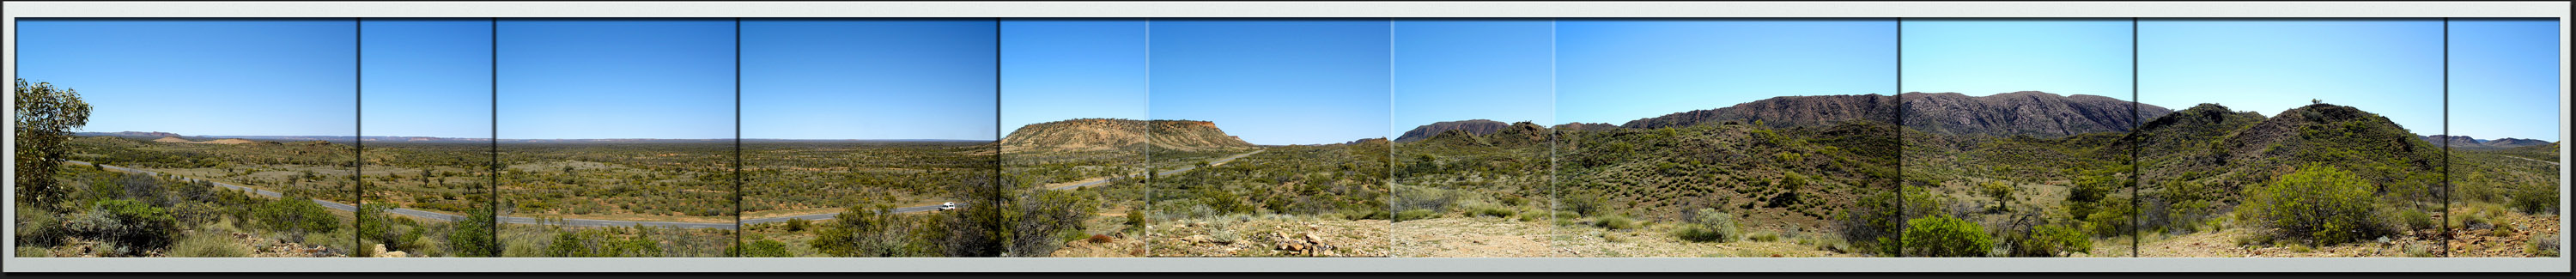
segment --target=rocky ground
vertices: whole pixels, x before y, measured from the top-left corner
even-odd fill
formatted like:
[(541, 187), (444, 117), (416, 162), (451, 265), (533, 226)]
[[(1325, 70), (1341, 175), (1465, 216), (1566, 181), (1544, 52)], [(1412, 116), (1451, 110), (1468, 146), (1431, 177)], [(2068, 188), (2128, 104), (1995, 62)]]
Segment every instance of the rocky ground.
[(1391, 254), (1389, 240), (1390, 224), (1384, 220), (1345, 220), (1282, 216), (1235, 216), (1212, 218), (1173, 220), (1149, 226), (1152, 236), (1148, 255), (1156, 257), (1384, 257)]
[(1533, 221), (1523, 221), (1494, 217), (1448, 217), (1396, 222), (1392, 231), (1396, 257), (1549, 257), (1551, 252), (1547, 237), (1551, 229), (1542, 223)]
[(2145, 240), (2139, 251), (2140, 257), (2415, 257), (2434, 256), (2442, 242), (2422, 236), (2432, 236), (2432, 230), (2412, 234), (2356, 243), (2349, 243), (2324, 247), (2311, 247), (2290, 243), (2269, 245), (2259, 244), (2240, 244), (2251, 233), (2248, 229), (2228, 228), (2228, 229), (2162, 237), (2152, 236)]
[[(2557, 251), (2536, 251), (2531, 248), (2530, 242), (2537, 240), (2548, 246), (2555, 246), (2565, 239), (2560, 229), (2559, 216), (2554, 214), (2540, 215), (2529, 215), (2517, 213), (2511, 213), (2499, 217), (2491, 224), (2476, 224), (2452, 228), (2449, 248), (2451, 257), (2552, 257)], [(2542, 252), (2546, 254), (2537, 254), (2533, 252)]]

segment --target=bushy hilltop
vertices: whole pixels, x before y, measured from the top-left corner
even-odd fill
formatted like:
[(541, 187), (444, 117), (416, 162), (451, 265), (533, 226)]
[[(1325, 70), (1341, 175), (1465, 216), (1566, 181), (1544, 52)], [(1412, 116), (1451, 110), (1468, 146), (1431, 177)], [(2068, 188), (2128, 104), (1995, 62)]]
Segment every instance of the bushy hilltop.
[(2193, 183), (2211, 186), (2214, 195), (2229, 196), (2242, 187), (2268, 182), (2310, 162), (2352, 172), (2378, 186), (2373, 192), (2415, 199), (2429, 199), (2441, 179), (2441, 149), (2382, 116), (2352, 107), (2328, 104), (2316, 104), (2287, 110), (2269, 118), (2250, 112), (2233, 112), (2221, 105), (2203, 104), (2148, 123), (2138, 133), (2145, 145), (2141, 147), (2142, 177), (2148, 188), (2172, 183)]
[(1251, 148), (1255, 146), (1236, 137), (1227, 134), (1212, 122), (1188, 120), (1151, 120), (1149, 145), (1158, 150), (1192, 152), (1230, 150)]
[(1449, 121), (1438, 122), (1417, 127), (1402, 134), (1393, 141), (1400, 143), (1420, 141), (1450, 131), (1456, 130), (1478, 135), (1489, 134), (1512, 125), (1503, 122), (1484, 119), (1475, 119), (1473, 120)]
[(1106, 151), (1141, 149), (1146, 142), (1147, 121), (1103, 118), (1083, 118), (1031, 124), (1022, 127), (1005, 136), (1000, 143), (1004, 153), (1016, 153), (1038, 151)]
[(1896, 119), (1898, 98), (1893, 96), (1874, 94), (1860, 95), (1789, 96), (1771, 98), (1734, 105), (1729, 107), (1705, 110), (1697, 110), (1629, 121), (1618, 127), (1645, 129), (1688, 126), (1729, 121), (1744, 123), (1761, 122), (1772, 128), (1831, 125), (1849, 120), (1871, 120), (1891, 123)]

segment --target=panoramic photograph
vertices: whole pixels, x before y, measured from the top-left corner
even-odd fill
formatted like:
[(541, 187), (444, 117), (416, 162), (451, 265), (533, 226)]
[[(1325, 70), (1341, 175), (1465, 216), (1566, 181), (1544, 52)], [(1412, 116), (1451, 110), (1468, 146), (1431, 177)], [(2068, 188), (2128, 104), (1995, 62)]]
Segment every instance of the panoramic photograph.
[(23, 257), (361, 257), (357, 186), (358, 24), (355, 20), (154, 20), (19, 20), (20, 79), (14, 80), (16, 125), (15, 256)]
[(742, 189), (742, 257), (996, 257), (1007, 251), (1000, 241), (1012, 233), (1000, 224), (1005, 207), (995, 206), (997, 185), (995, 58), (996, 22), (989, 19), (921, 20), (797, 19), (745, 19), (742, 23), (741, 161)]
[(1389, 141), (1381, 128), (1389, 125), (1389, 22), (1385, 20), (1153, 20), (1150, 25), (1149, 176), (1149, 257), (1385, 257), (1393, 253), (1389, 243)]
[(1547, 211), (1554, 201), (1547, 183), (1551, 169), (1550, 130), (1538, 123), (1554, 123), (1553, 20), (1423, 20), (1399, 19), (1391, 22), (1391, 123), (1387, 132), (1393, 139), (1393, 200), (1386, 209), (1394, 213), (1394, 257), (1544, 257), (1553, 253), (1548, 238), (1553, 216)]
[(498, 237), (504, 257), (721, 257), (735, 254), (738, 206), (736, 168), (741, 162), (735, 140), (737, 136), (736, 21), (708, 19), (641, 20), (619, 19), (499, 19), (495, 31), (495, 94), (498, 162)]
[(2439, 19), (2309, 20), (2234, 20), (2150, 19), (2137, 22), (2137, 102), (2174, 111), (2148, 118), (2131, 132), (2138, 146), (2137, 257), (2442, 257), (2446, 220), (2460, 220), (2443, 212), (2445, 173), (2443, 145), (2426, 138), (2444, 132), (2444, 22)]
[(493, 147), (493, 19), (364, 19), (359, 22), (361, 64), (357, 146), (361, 149), (358, 182), (365, 196), (358, 214), (358, 256), (393, 257), (491, 257), (501, 254), (496, 241), (495, 171), (498, 167)]
[(1896, 21), (1892, 19), (1561, 20), (1557, 23), (1556, 118), (1566, 123), (1553, 125), (1556, 141), (1554, 229), (1550, 237), (1559, 257), (1849, 257), (1894, 256), (1899, 244), (1894, 193), (1897, 176)]
[(1405, 257), (1449, 258), (1960, 257), (2561, 257), (2563, 198), (2557, 21), (2545, 19), (909, 19), (487, 19), (392, 18), (384, 19), (22, 19), (13, 106), (14, 255), (21, 257)]
[(1146, 183), (1148, 72), (1149, 21), (1138, 19), (1088, 19), (1034, 20), (1006, 19), (1001, 22), (1000, 122), (1008, 131), (999, 141), (1002, 166), (1001, 193), (1006, 199), (1009, 257), (1148, 257), (1148, 187)]
[(1902, 255), (1912, 257), (2131, 257), (2132, 213), (2132, 155), (2137, 145), (2128, 135), (2142, 119), (2171, 113), (2162, 107), (2133, 103), (2130, 19), (2096, 19), (1920, 20), (1903, 20), (1901, 86), (1903, 124)]
[(2448, 209), (2445, 213), (2449, 257), (2560, 257), (2562, 210), (2560, 146), (2566, 123), (2552, 117), (2566, 101), (2559, 97), (2562, 73), (2552, 58), (2560, 54), (2558, 21), (2525, 19), (2454, 19), (2449, 21), (2448, 136), (2436, 135), (2425, 139), (2445, 144), (2451, 173)]

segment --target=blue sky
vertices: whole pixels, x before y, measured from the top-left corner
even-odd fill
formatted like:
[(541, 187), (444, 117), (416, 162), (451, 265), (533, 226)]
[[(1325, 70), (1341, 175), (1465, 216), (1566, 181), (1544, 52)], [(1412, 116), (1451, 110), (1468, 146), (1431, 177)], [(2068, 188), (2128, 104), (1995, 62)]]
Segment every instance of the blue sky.
[(1212, 121), (1221, 129), (1250, 143), (1268, 145), (1341, 143), (1359, 139), (1385, 137), (1382, 128), (1389, 126), (1389, 22), (1380, 20), (1154, 20), (1151, 32), (1150, 118)]
[(1897, 89), (1895, 20), (1889, 19), (1856, 19), (1848, 20), (1562, 20), (1557, 23), (1557, 117), (1560, 121), (1619, 124), (1638, 119), (1694, 110), (1713, 109), (1779, 96), (1891, 94)]
[(1903, 22), (1902, 55), (1902, 91), (1932, 93), (1953, 92), (1974, 96), (1981, 96), (2022, 91), (2040, 91), (2063, 95), (2096, 95), (2126, 100), (2131, 99), (2132, 65), (2131, 20), (2122, 19), (2017, 20), (1930, 20), (1908, 19)]
[(492, 133), (492, 22), (487, 19), (367, 19), (361, 23), (363, 65), (362, 134), (369, 136), (424, 136), (470, 138), (488, 138)]
[(995, 140), (996, 23), (989, 19), (957, 20), (790, 20), (746, 19), (743, 23), (743, 137), (779, 139), (928, 139)]
[(1393, 138), (1418, 126), (1444, 121), (1484, 119), (1506, 122), (1530, 121), (1543, 125), (1554, 125), (1554, 21), (1541, 20), (1395, 20), (1392, 24), (1392, 117), (1387, 136)]
[(2141, 21), (2139, 28), (2139, 94), (2142, 102), (2178, 110), (2202, 103), (2217, 103), (2238, 111), (2252, 111), (2271, 117), (2289, 109), (2309, 105), (2312, 99), (2380, 114), (2412, 132), (2423, 135), (2442, 134), (2443, 30), (2441, 20), (2147, 20)]
[(499, 139), (585, 139), (608, 138), (716, 139), (735, 137), (735, 25), (732, 19), (633, 20), (524, 20), (504, 19), (499, 22)]
[(18, 21), (18, 77), (33, 82), (49, 82), (58, 87), (76, 90), (94, 108), (85, 132), (154, 131), (194, 135), (354, 135), (356, 131), (356, 26), (353, 20), (64, 20), (28, 19)]
[(1146, 119), (1149, 81), (1149, 22), (1142, 20), (1019, 20), (1007, 19), (1002, 22), (1001, 128), (1006, 133), (1030, 124), (1081, 118)]
[(2517, 138), (2559, 141), (2563, 124), (2558, 118), (2558, 106), (2567, 102), (2559, 94), (2559, 49), (2558, 22), (2554, 20), (2476, 20), (2454, 19), (2450, 24), (2450, 133), (2484, 139)]

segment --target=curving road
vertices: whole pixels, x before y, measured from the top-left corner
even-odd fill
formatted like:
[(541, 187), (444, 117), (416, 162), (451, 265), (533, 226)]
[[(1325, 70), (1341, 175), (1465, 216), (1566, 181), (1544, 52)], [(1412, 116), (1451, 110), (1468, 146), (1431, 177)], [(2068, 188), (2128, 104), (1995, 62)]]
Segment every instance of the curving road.
[[(710, 223), (571, 219), (554, 219), (558, 225), (582, 227), (643, 226), (678, 228), (703, 228), (736, 229), (736, 223)], [(233, 184), (173, 175), (167, 175), (152, 171), (108, 165), (100, 165), (88, 162), (65, 160), (74, 164), (93, 165), (115, 171), (167, 176), (190, 182), (205, 182), (221, 187), (247, 191), (272, 198), (281, 197), (281, 193)], [(446, 213), (425, 211), (403, 208), (392, 208), (389, 213), (428, 219), (456, 221), (465, 220), (465, 216)], [(755, 224), (787, 221), (791, 219), (818, 220), (833, 219), (839, 212), (740, 220), (740, 224)], [(541, 224), (537, 218), (513, 216), (498, 216), (498, 222), (513, 224)], [(330, 209), (342, 211), (356, 211), (356, 206), (319, 199), (313, 199), (316, 203)], [(935, 211), (940, 205), (919, 206), (895, 208), (891, 213), (905, 213)], [(1119, 179), (1104, 180), (1051, 188), (1060, 190), (1092, 186)], [(1211, 165), (1218, 165), (1261, 152), (1255, 151), (1231, 156), (1214, 161)], [(1180, 169), (1163, 172), (1160, 175), (1169, 175), (1193, 169), (1197, 166), (1187, 166)], [(968, 203), (958, 202), (958, 206), (963, 207)]]

